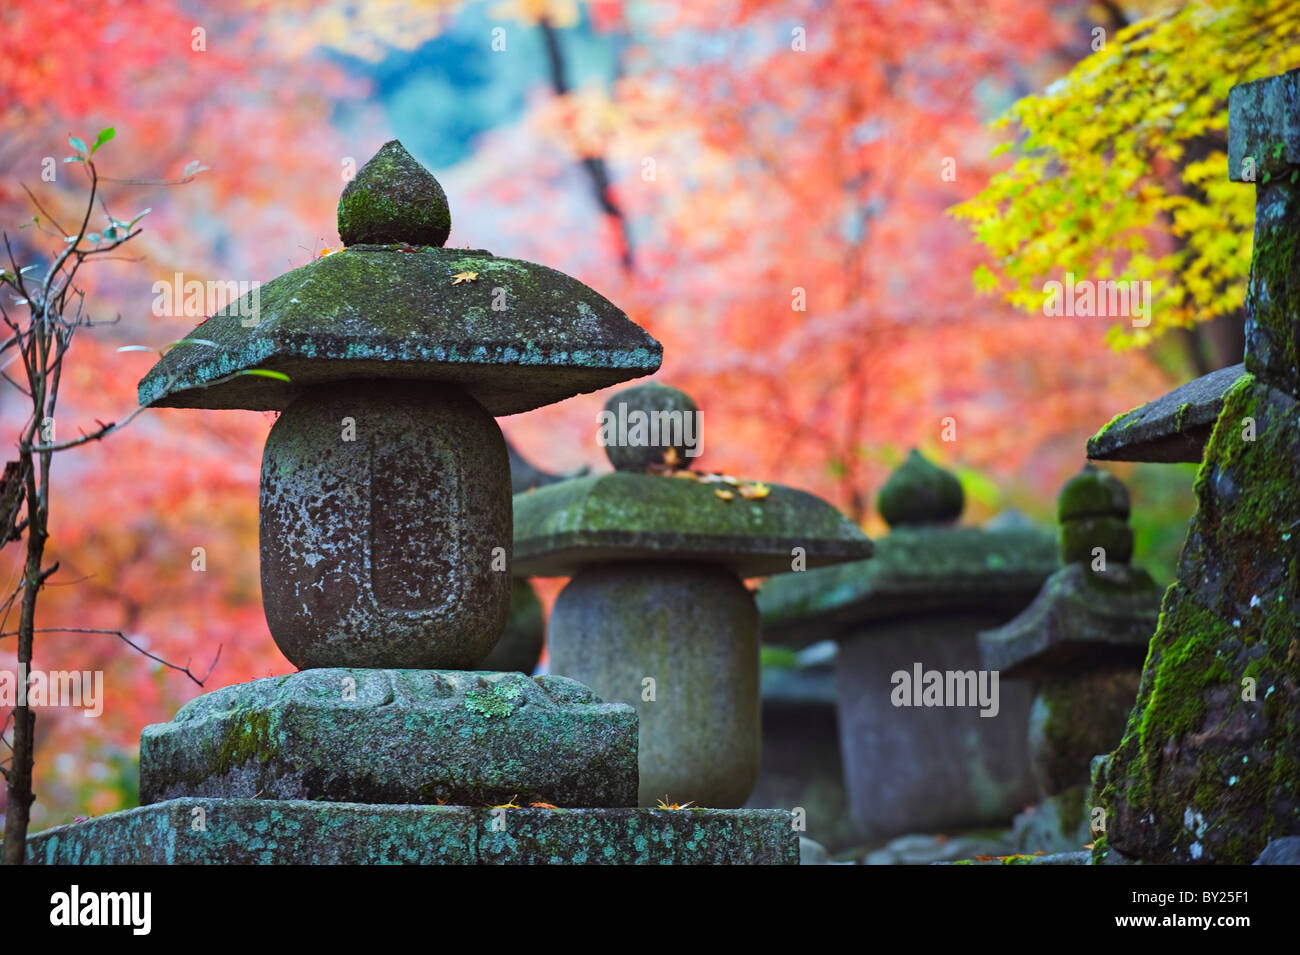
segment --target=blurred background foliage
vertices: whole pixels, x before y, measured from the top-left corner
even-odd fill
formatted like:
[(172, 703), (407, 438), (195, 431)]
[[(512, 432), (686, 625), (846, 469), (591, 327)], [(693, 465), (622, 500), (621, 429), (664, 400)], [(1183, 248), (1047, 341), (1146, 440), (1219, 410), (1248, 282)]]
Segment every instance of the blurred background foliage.
[[(983, 0), (894, 3), (881, 0), (424, 0), (104, 0), (48, 0), (0, 8), (0, 218), (21, 261), (38, 261), (58, 238), (31, 226), (26, 183), (58, 218), (78, 208), (85, 185), (71, 166), (43, 181), (43, 159), (67, 155), (67, 137), (114, 125), (118, 134), (98, 162), (116, 215), (153, 208), (129, 258), (103, 262), (86, 278), (91, 314), (107, 323), (80, 336), (69, 364), (59, 436), (126, 415), (153, 357), (121, 345), (161, 346), (186, 334), (199, 320), (151, 314), (157, 280), (266, 281), (338, 245), (333, 213), (349, 161), (359, 166), (387, 139), (398, 138), (443, 181), (454, 216), (451, 243), (541, 262), (578, 276), (625, 309), (666, 346), (660, 379), (691, 391), (703, 409), (704, 467), (811, 489), (880, 534), (874, 492), (913, 444), (963, 475), (971, 522), (1009, 507), (1050, 522), (1059, 485), (1082, 465), (1084, 442), (1104, 421), (1239, 351), (1240, 313), (1225, 285), (1218, 344), (1186, 341), (1187, 329), (1112, 349), (1112, 319), (1048, 319), (1012, 296), (1069, 262), (1101, 280), (1107, 257), (1075, 233), (1060, 246), (1078, 258), (1024, 257), (1058, 226), (1042, 207), (1031, 224), (1001, 200), (1088, 187), (1076, 175), (1105, 167), (1066, 153), (1100, 81), (1083, 84), (1099, 27), (1109, 42), (1164, 7), (1148, 4)], [(144, 647), (202, 671), (221, 648), (209, 688), (291, 670), (267, 634), (259, 599), (256, 510), (260, 449), (274, 416), (249, 412), (153, 411), (109, 439), (58, 458), (50, 550), (62, 567), (45, 592), (40, 625), (121, 628)], [(139, 729), (167, 718), (200, 690), (108, 637), (41, 634), (36, 654), (43, 669), (104, 669), (109, 702), (99, 721), (60, 711), (39, 712), (35, 828), (133, 804)], [(1169, 581), (1192, 508), (1190, 467), (1115, 467), (1132, 487), (1139, 560)], [(533, 463), (550, 471), (608, 467), (594, 437), (603, 393), (501, 421), (506, 434)], [(1228, 41), (1191, 13), (1173, 16), (1190, 38), (1186, 50), (1160, 49), (1185, 82), (1166, 84), (1166, 97), (1190, 88), (1207, 46)], [(1201, 95), (1207, 115), (1227, 117), (1221, 98), (1242, 62), (1220, 56)], [(1180, 238), (1167, 216), (1131, 224), (1156, 253)], [(981, 266), (1002, 283), (1002, 295), (980, 294), (971, 281)], [(17, 547), (0, 553), (0, 583), (18, 581)], [(1064, 94), (1070, 111), (1048, 128), (1040, 105)], [(1140, 176), (1167, 176), (1160, 154), (1134, 158)], [(183, 185), (158, 186), (196, 159), (208, 168)], [(1248, 2), (1202, 5), (1253, 24)], [(21, 403), (0, 397), (4, 427), (17, 428)], [(1106, 131), (1134, 122), (1106, 101)], [(949, 210), (975, 202), (977, 233)], [(1248, 243), (1245, 222), (1230, 218), (1225, 237)], [(206, 572), (192, 570), (193, 548), (206, 548)], [(1021, 130), (991, 126), (1010, 109)], [(940, 437), (947, 417), (956, 420), (956, 441)]]

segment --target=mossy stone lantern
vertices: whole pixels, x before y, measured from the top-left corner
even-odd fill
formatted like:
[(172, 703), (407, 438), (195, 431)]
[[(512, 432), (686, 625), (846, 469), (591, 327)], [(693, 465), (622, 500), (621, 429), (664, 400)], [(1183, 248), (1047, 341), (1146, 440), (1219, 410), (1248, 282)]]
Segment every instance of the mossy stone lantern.
[[(1194, 489), (1198, 506), (1180, 556), (1178, 578), (1165, 594), (1129, 723), (1116, 749), (1093, 765), (1094, 796), (1107, 817), (1107, 839), (1093, 850), (1097, 861), (1135, 859), (1154, 864), (1191, 863), (1250, 864), (1274, 840), (1300, 834), (1300, 544), (1300, 267), (1300, 73), (1299, 69), (1232, 87), (1228, 101), (1228, 178), (1253, 188), (1256, 203), (1251, 269), (1245, 300), (1244, 365), (1209, 376), (1110, 422), (1089, 444), (1089, 457), (1148, 460), (1152, 442), (1181, 443), (1187, 452), (1174, 460), (1200, 460)], [(1189, 389), (1204, 397), (1187, 399)]]
[[(876, 541), (873, 559), (766, 581), (757, 596), (766, 640), (795, 647), (831, 638), (839, 644), (835, 664), (836, 696), (845, 777), (851, 808), (863, 836), (872, 839), (1005, 823), (1034, 797), (1025, 745), (1032, 694), (1028, 687), (999, 682), (980, 670), (978, 632), (1004, 623), (1026, 607), (1058, 563), (1053, 533), (1020, 520), (978, 527), (957, 525), (965, 500), (958, 479), (913, 450), (881, 488), (876, 505), (891, 531)], [(922, 692), (936, 676), (955, 691), (937, 702)], [(976, 698), (980, 684), (996, 692), (994, 706), (979, 705)], [(972, 691), (958, 700), (957, 689)]]
[(1027, 848), (1049, 850), (1079, 849), (1087, 839), (1086, 792), (1092, 758), (1117, 745), (1135, 700), (1142, 664), (1158, 620), (1162, 591), (1146, 571), (1130, 564), (1134, 536), (1127, 522), (1130, 506), (1127, 488), (1115, 477), (1088, 464), (1065, 484), (1057, 501), (1063, 568), (1050, 576), (1033, 602), (1011, 622), (979, 635), (982, 664), (1009, 679), (1038, 681), (1028, 735), (1030, 761), (1041, 797), (1055, 810), (1038, 815), (1075, 823), (1071, 830), (1051, 834), (1059, 841)]
[(172, 349), (140, 384), (140, 402), (148, 406), (281, 411), (265, 447), (261, 476), (260, 548), (263, 603), (272, 635), (285, 656), (300, 668), (325, 666), (471, 668), (488, 656), (505, 624), (510, 596), (510, 474), (504, 440), (493, 418), (525, 411), (652, 372), (661, 361), (661, 346), (594, 290), (552, 269), (475, 250), (442, 249), (451, 224), (446, 197), (434, 178), (394, 140), (383, 147), (344, 189), (337, 213), (344, 248), (266, 283), (251, 319), (228, 309), (202, 323), (191, 342)]
[(682, 392), (653, 383), (615, 393), (605, 410), (634, 423), (624, 436), (605, 445), (615, 471), (545, 486), (515, 498), (515, 574), (572, 577), (556, 599), (547, 628), (552, 668), (587, 684), (605, 699), (633, 704), (640, 716), (640, 802), (644, 807), (664, 798), (714, 807), (740, 807), (749, 796), (757, 775), (760, 752), (759, 644), (757, 610), (743, 579), (869, 557), (872, 543), (852, 522), (820, 498), (789, 487), (748, 483), (673, 466), (687, 463), (691, 450), (681, 431), (636, 438), (637, 415), (696, 416), (696, 404)]

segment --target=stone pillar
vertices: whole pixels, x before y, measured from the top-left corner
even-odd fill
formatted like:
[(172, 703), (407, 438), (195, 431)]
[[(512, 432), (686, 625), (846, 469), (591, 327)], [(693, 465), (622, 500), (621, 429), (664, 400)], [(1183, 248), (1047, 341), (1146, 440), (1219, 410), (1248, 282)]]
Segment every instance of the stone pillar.
[(1300, 370), (1300, 272), (1295, 254), (1300, 232), (1300, 70), (1235, 87), (1230, 94), (1229, 172), (1232, 179), (1254, 183), (1257, 201), (1255, 241), (1246, 308), (1246, 373), (1226, 393), (1195, 484), (1198, 508), (1181, 555), (1178, 581), (1167, 591), (1136, 703), (1120, 746), (1094, 769), (1094, 786), (1108, 823), (1107, 837), (1094, 854), (1101, 859), (1111, 852), (1153, 863), (1251, 863), (1271, 840), (1300, 834), (1300, 657), (1295, 648), (1300, 628), (1300, 482)]

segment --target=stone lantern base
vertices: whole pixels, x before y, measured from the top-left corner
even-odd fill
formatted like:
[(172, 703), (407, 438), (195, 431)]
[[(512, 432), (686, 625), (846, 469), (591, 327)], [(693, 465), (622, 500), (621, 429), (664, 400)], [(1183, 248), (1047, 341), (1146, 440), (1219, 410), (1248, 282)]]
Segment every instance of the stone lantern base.
[(867, 838), (882, 839), (913, 832), (944, 831), (1005, 823), (1036, 798), (1025, 745), (1034, 687), (1019, 681), (999, 680), (997, 715), (981, 716), (979, 705), (894, 706), (892, 674), (900, 671), (911, 675), (919, 662), (925, 671), (976, 673), (981, 669), (976, 633), (1006, 620), (1005, 613), (961, 612), (879, 623), (842, 642), (836, 664), (837, 696), (847, 789), (855, 817)]
[(179, 798), (48, 830), (30, 837), (27, 844), (27, 864), (71, 865), (268, 864), (421, 864), (478, 865), (495, 864), (798, 864), (798, 839), (784, 810), (506, 809), (429, 805), (389, 805), (289, 800)]

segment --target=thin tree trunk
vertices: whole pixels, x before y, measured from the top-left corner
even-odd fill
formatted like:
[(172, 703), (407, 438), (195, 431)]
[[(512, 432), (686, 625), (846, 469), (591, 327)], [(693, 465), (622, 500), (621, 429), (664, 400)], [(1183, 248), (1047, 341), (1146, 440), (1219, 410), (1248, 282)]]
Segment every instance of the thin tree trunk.
[[(14, 708), (13, 759), (8, 772), (3, 861), (7, 865), (23, 865), (31, 805), (34, 801), (33, 786), (35, 714), (29, 703), (25, 700)], [(27, 477), (28, 510), (29, 520), (24, 584), (18, 633), (18, 661), (24, 687), (29, 679), (33, 656), (34, 623), (37, 595), (43, 579), (42, 564), (45, 541), (45, 511), (36, 490), (35, 468), (31, 452), (24, 449), (20, 454), (21, 466)]]
[[(621, 208), (613, 198), (611, 190), (612, 185), (603, 156), (585, 157), (581, 162), (592, 183), (594, 197), (601, 210), (612, 219), (619, 229), (623, 246), (621, 260), (625, 272), (632, 272), (634, 265), (634, 252), (629, 224)], [(547, 17), (543, 17), (538, 21), (543, 37), (550, 67), (552, 88), (557, 96), (564, 96), (570, 91), (566, 67), (558, 35)]]

